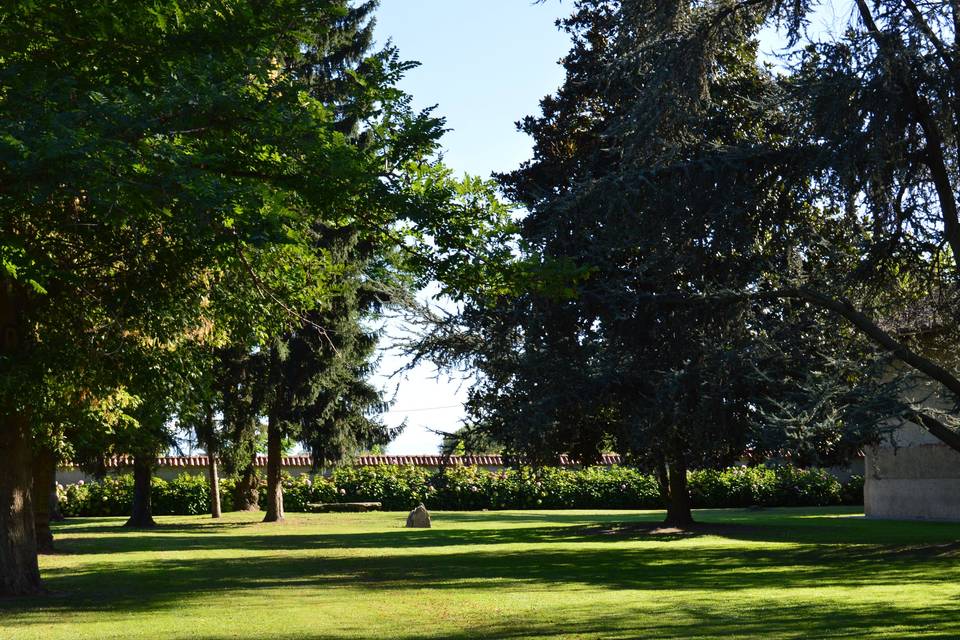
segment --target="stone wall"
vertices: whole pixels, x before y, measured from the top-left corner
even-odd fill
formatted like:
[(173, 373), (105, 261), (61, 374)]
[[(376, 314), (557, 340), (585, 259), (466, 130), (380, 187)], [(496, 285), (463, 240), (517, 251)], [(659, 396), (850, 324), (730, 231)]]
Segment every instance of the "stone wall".
[[(454, 456), (429, 455), (365, 455), (352, 458), (351, 463), (360, 466), (399, 465), (411, 465), (436, 471), (445, 466), (475, 466), (494, 472), (510, 468), (510, 462), (495, 454), (479, 455), (455, 455)], [(154, 472), (155, 476), (168, 480), (184, 475), (207, 476), (207, 458), (203, 455), (192, 456), (173, 456), (159, 457)], [(294, 477), (311, 473), (311, 458), (307, 456), (285, 456), (282, 460), (282, 470)], [(824, 468), (842, 482), (848, 481), (852, 475), (864, 475), (864, 458), (858, 458), (851, 461), (849, 465)], [(64, 485), (75, 483), (80, 480), (87, 482), (96, 480), (73, 465), (62, 465), (57, 472), (57, 481)], [(107, 462), (108, 475), (132, 474), (132, 458), (121, 457)], [(624, 462), (618, 454), (603, 454), (599, 465), (610, 467)], [(266, 456), (258, 456), (256, 463), (262, 477), (266, 470)], [(562, 455), (559, 466), (566, 467), (579, 467), (576, 463)], [(320, 475), (330, 475), (331, 469), (321, 469)], [(777, 460), (782, 464), (789, 464), (788, 460)], [(741, 464), (748, 464), (744, 459)]]
[(911, 423), (907, 423), (892, 435), (889, 442), (866, 450), (865, 497), (865, 512), (867, 517), (893, 519), (920, 519), (960, 521), (960, 453), (943, 444), (922, 428)]
[[(497, 471), (509, 468), (509, 463), (499, 455), (361, 455), (352, 459), (351, 463), (360, 466), (392, 465), (396, 466), (411, 465), (435, 471), (444, 466), (477, 466), (490, 471)], [(207, 458), (203, 455), (193, 456), (167, 456), (158, 458), (154, 472), (155, 476), (168, 480), (184, 475), (207, 475)], [(311, 473), (312, 463), (310, 456), (283, 456), (282, 470), (294, 477)], [(74, 465), (61, 465), (57, 472), (57, 481), (63, 484), (71, 484), (81, 480), (88, 482), (94, 479)], [(107, 462), (107, 474), (132, 474), (132, 458), (118, 457)], [(616, 454), (603, 454), (601, 465), (608, 466), (620, 464), (620, 456)], [(266, 471), (266, 456), (257, 456), (256, 465), (264, 475)], [(561, 466), (578, 466), (563, 455), (560, 462)], [(330, 469), (321, 469), (321, 475), (329, 475)]]

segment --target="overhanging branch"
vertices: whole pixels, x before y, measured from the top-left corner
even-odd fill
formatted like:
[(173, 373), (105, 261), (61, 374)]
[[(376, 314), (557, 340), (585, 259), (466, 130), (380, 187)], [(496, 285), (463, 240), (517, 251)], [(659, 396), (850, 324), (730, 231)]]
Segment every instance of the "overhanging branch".
[[(833, 312), (848, 321), (866, 337), (902, 362), (944, 386), (960, 401), (960, 380), (948, 370), (930, 359), (919, 354), (892, 336), (867, 315), (855, 307), (849, 300), (833, 297), (808, 287), (796, 287), (763, 292), (750, 293), (727, 291), (708, 295), (672, 294), (652, 294), (643, 297), (649, 301), (661, 304), (733, 303), (737, 301), (791, 299), (803, 300), (819, 308)], [(928, 415), (917, 412), (914, 416), (919, 424), (950, 447), (960, 451), (960, 434)]]
[(919, 412), (915, 412), (907, 416), (913, 421), (920, 425), (942, 442), (959, 453), (960, 451), (960, 432), (955, 431), (939, 420), (927, 414)]

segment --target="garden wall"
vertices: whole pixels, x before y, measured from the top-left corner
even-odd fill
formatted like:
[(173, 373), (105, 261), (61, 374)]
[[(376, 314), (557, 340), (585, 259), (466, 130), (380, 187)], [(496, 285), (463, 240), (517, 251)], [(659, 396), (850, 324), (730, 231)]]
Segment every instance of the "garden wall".
[[(382, 466), (415, 466), (434, 472), (446, 467), (472, 466), (491, 471), (500, 471), (512, 467), (502, 456), (494, 454), (475, 455), (361, 455), (350, 460), (353, 466), (369, 467)], [(180, 476), (205, 476), (209, 458), (204, 455), (191, 456), (164, 456), (157, 459), (154, 475), (165, 480), (172, 480)], [(291, 476), (312, 475), (312, 460), (309, 455), (283, 456), (281, 463), (282, 469)], [(58, 469), (57, 480), (62, 484), (72, 484), (81, 480), (88, 482), (96, 480), (75, 465), (65, 464)], [(133, 459), (126, 456), (120, 456), (106, 461), (107, 472), (113, 475), (132, 473)], [(608, 467), (621, 464), (621, 457), (617, 454), (603, 454), (600, 466)], [(268, 457), (258, 454), (254, 464), (265, 472)], [(560, 467), (579, 467), (563, 455), (560, 460)], [(332, 469), (322, 469), (319, 474), (327, 477), (332, 473)]]
[[(550, 468), (491, 471), (472, 466), (448, 467), (441, 471), (430, 471), (419, 466), (347, 466), (336, 469), (329, 477), (283, 476), (285, 510), (306, 511), (310, 503), (373, 501), (381, 502), (386, 510), (406, 510), (422, 502), (432, 509), (468, 510), (491, 509), (549, 509), (572, 508), (599, 509), (657, 509), (662, 507), (658, 484), (652, 476), (626, 467), (592, 467), (581, 469)], [(844, 484), (823, 470), (780, 466), (691, 471), (688, 479), (693, 506), (700, 508), (795, 506), (819, 506), (862, 503), (862, 478), (857, 475)], [(126, 515), (130, 510), (133, 482), (129, 475), (110, 476), (99, 482), (80, 482), (57, 487), (63, 513), (69, 516)], [(181, 475), (170, 481), (154, 477), (153, 500), (156, 515), (192, 515), (205, 513), (209, 508), (207, 481), (200, 476)], [(224, 511), (232, 510), (232, 479), (226, 477), (220, 487)], [(261, 487), (261, 504), (266, 493)]]
[(894, 519), (918, 519), (960, 521), (960, 454), (941, 442), (917, 425), (908, 422), (880, 446), (869, 448), (866, 452), (865, 485), (865, 512), (868, 517)]

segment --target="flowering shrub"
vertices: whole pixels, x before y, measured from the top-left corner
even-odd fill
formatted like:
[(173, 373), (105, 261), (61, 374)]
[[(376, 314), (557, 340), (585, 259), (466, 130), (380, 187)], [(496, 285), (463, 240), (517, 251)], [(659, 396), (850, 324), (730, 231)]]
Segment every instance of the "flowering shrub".
[(346, 466), (335, 469), (331, 477), (332, 484), (338, 489), (337, 502), (373, 501), (382, 502), (384, 509), (408, 509), (427, 501), (427, 492), (431, 471), (419, 467), (409, 466), (382, 465), (373, 467)]
[(197, 515), (209, 512), (209, 485), (205, 477), (197, 475), (181, 475), (169, 481), (156, 477), (152, 479), (152, 501), (153, 513), (157, 515)]
[(859, 494), (856, 489), (844, 493), (844, 487), (835, 477), (820, 469), (800, 469), (789, 466), (770, 467), (735, 467), (724, 470), (698, 470), (690, 473), (690, 489), (692, 502), (695, 507), (717, 508), (722, 507), (744, 507), (753, 505), (768, 506), (820, 506), (846, 503), (857, 504), (862, 503), (862, 480), (859, 486)]
[(662, 507), (658, 485), (653, 476), (625, 467), (592, 467), (574, 471), (552, 468), (544, 470), (542, 477), (542, 486), (537, 486), (544, 494), (542, 499), (544, 506), (558, 508), (648, 508), (653, 509)]
[(81, 479), (77, 484), (63, 486), (58, 484), (57, 491), (62, 513), (66, 516), (104, 516), (129, 514), (131, 510), (133, 483), (132, 476), (121, 476), (117, 477), (108, 477), (99, 482), (84, 483)]
[[(69, 485), (57, 485), (57, 492), (62, 513), (66, 516), (120, 516), (129, 515), (132, 508), (133, 480), (131, 475), (108, 476), (97, 482), (80, 482)], [(153, 513), (157, 515), (195, 515), (209, 512), (209, 492), (207, 479), (203, 476), (181, 475), (170, 481), (157, 477), (152, 478), (151, 495)], [(221, 483), (221, 503), (225, 510), (232, 506), (230, 483)]]
[[(448, 510), (552, 508), (620, 508), (653, 509), (662, 507), (657, 483), (653, 476), (626, 467), (570, 469), (552, 468), (488, 471), (479, 467), (454, 466), (435, 473), (421, 467), (384, 465), (373, 467), (346, 466), (336, 469), (329, 478), (283, 475), (284, 507), (289, 512), (306, 511), (308, 503), (378, 501), (388, 510), (406, 510), (422, 502), (429, 508)], [(842, 504), (863, 504), (863, 477), (854, 476), (844, 484), (823, 470), (780, 466), (772, 467), (735, 467), (723, 470), (697, 470), (689, 473), (689, 487), (693, 506), (703, 508), (762, 506), (820, 506)], [(118, 476), (94, 482), (57, 487), (63, 513), (68, 516), (126, 515), (130, 511), (133, 484), (131, 476)], [(155, 477), (152, 484), (154, 512), (159, 515), (208, 513), (209, 509), (208, 484), (203, 476), (184, 476), (168, 481)], [(233, 509), (233, 478), (221, 479), (221, 502), (224, 512)], [(262, 484), (260, 494), (263, 505), (266, 491)]]
[(515, 472), (491, 473), (478, 467), (449, 467), (445, 472), (432, 474), (426, 487), (426, 493), (423, 502), (432, 508), (454, 510), (471, 510), (496, 508), (501, 504), (510, 504), (518, 502), (510, 491), (504, 487), (503, 476)]
[(860, 475), (852, 475), (842, 486), (840, 495), (842, 504), (849, 505), (853, 505), (862, 504), (864, 500), (864, 477)]
[(234, 492), (236, 484), (236, 479), (232, 477), (221, 477), (219, 480), (221, 510), (225, 512), (235, 510), (234, 499)]

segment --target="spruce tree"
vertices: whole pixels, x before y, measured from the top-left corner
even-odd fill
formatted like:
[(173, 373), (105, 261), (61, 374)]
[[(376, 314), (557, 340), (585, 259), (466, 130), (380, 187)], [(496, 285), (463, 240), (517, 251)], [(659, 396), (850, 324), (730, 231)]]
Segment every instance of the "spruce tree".
[(387, 444), (397, 434), (372, 416), (387, 407), (381, 392), (368, 381), (375, 367), (374, 358), (378, 336), (369, 326), (385, 302), (384, 278), (390, 276), (389, 270), (381, 269), (380, 257), (363, 255), (366, 249), (349, 228), (324, 231), (324, 242), (339, 247), (333, 254), (338, 265), (334, 295), (325, 299), (323, 305), (311, 312), (301, 327), (271, 342), (261, 355), (268, 438), (267, 504), (266, 522), (283, 519), (282, 486), (280, 482), (280, 444), (285, 438), (300, 441), (312, 452), (315, 467), (329, 466), (370, 446)]
[[(315, 465), (331, 465), (362, 447), (389, 442), (394, 433), (369, 415), (385, 405), (380, 393), (367, 381), (373, 367), (371, 359), (376, 346), (376, 335), (363, 326), (384, 300), (373, 293), (372, 284), (383, 288), (383, 278), (369, 283), (370, 276), (390, 277), (390, 269), (379, 269), (392, 249), (390, 236), (360, 229), (352, 224), (331, 225), (319, 219), (312, 229), (312, 241), (330, 256), (329, 288), (332, 292), (296, 328), (268, 341), (259, 357), (262, 362), (267, 439), (267, 500), (265, 521), (283, 520), (281, 472), (282, 440), (300, 440), (312, 450)], [(371, 1), (356, 5), (346, 0), (340, 0), (329, 7), (330, 21), (309, 40), (298, 58), (288, 59), (287, 66), (299, 78), (311, 96), (328, 106), (338, 117), (338, 127), (356, 146), (366, 146), (364, 124), (380, 107), (364, 85), (367, 77), (378, 72), (381, 59), (395, 55), (390, 49), (371, 54), (374, 22), (371, 16), (378, 3)]]

